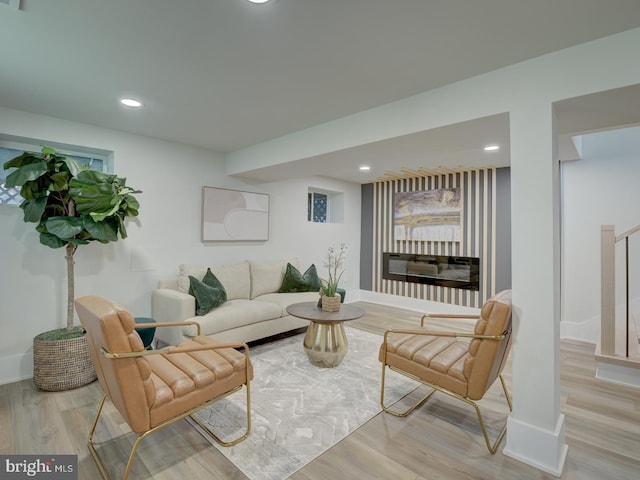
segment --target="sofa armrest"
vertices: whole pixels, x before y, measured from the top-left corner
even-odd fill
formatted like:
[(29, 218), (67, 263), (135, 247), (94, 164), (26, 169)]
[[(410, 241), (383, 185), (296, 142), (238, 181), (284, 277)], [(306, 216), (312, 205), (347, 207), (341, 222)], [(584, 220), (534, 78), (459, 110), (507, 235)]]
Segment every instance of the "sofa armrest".
[[(195, 298), (189, 294), (175, 290), (159, 288), (153, 291), (152, 296), (152, 317), (158, 322), (181, 322), (195, 316)], [(168, 345), (174, 345), (183, 340), (182, 327), (177, 326), (164, 328), (156, 330), (156, 338)]]

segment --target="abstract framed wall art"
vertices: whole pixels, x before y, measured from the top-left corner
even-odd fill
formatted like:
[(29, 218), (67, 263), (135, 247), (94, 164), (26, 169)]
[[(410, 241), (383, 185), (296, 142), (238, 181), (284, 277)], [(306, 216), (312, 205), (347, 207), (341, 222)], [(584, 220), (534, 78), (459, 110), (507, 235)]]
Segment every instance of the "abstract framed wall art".
[(267, 241), (269, 236), (269, 194), (247, 192), (228, 189), (204, 186), (203, 190), (202, 219), (202, 241)]
[(394, 196), (394, 239), (400, 241), (404, 240), (413, 241), (444, 241), (457, 242), (461, 240), (462, 195), (461, 187), (411, 192), (396, 192)]

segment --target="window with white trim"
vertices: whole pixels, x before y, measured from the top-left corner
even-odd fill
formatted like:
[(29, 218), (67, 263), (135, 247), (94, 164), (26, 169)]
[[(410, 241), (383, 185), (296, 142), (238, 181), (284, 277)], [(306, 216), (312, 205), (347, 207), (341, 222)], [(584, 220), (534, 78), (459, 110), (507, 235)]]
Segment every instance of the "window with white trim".
[(333, 191), (309, 187), (307, 200), (308, 208), (308, 213), (307, 218), (309, 222), (320, 223), (342, 223), (344, 220), (344, 193)]
[(84, 165), (88, 165), (90, 169), (106, 173), (113, 173), (112, 160), (113, 156), (112, 152), (92, 148), (58, 144), (54, 142), (44, 142), (26, 138), (9, 136), (0, 135), (0, 205), (20, 205), (23, 200), (19, 193), (19, 187), (5, 188), (5, 182), (6, 178), (14, 169), (5, 170), (3, 167), (6, 162), (20, 155), (25, 151), (37, 153), (41, 152), (41, 145), (46, 145), (56, 149), (59, 154), (68, 157), (72, 158)]

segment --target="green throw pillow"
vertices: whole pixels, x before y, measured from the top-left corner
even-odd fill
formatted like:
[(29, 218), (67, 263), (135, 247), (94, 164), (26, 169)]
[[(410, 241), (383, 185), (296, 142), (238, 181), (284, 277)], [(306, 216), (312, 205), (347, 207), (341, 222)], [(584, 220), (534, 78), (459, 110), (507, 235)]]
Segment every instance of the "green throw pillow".
[(195, 297), (196, 305), (196, 315), (201, 316), (206, 314), (210, 311), (226, 302), (227, 298), (226, 290), (216, 277), (208, 270), (202, 281), (199, 280), (192, 276), (189, 276), (190, 283), (189, 294)]
[(292, 265), (288, 262), (287, 267), (279, 293), (315, 292), (319, 291), (322, 285), (317, 273), (315, 265), (313, 264), (302, 274)]
[[(212, 272), (210, 268), (208, 268), (207, 271), (202, 280), (203, 283), (209, 286), (225, 290), (225, 298), (226, 296), (226, 291), (223, 285)], [(225, 300), (226, 302), (226, 297)]]

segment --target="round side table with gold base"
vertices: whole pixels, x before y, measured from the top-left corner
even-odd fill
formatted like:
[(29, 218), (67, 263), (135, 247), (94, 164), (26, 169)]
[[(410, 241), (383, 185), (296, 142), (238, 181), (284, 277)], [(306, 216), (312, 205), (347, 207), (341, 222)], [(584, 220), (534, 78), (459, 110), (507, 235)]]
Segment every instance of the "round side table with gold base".
[(344, 321), (354, 320), (363, 316), (365, 312), (362, 308), (347, 304), (342, 305), (338, 312), (327, 312), (318, 307), (316, 302), (303, 302), (288, 306), (286, 310), (290, 315), (310, 321), (303, 343), (304, 348), (309, 360), (313, 365), (330, 368), (338, 366), (345, 356), (348, 350), (348, 343), (343, 325)]

